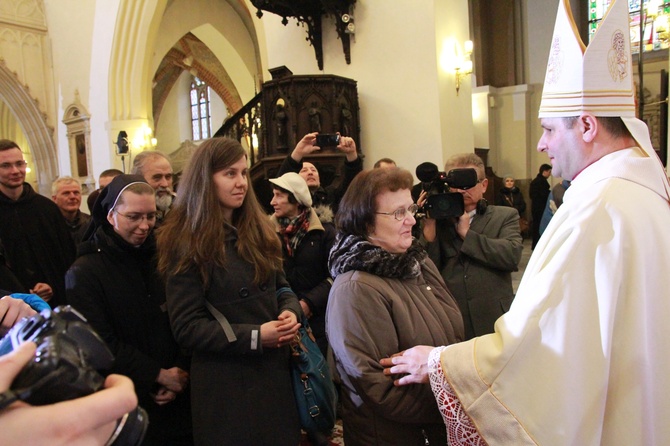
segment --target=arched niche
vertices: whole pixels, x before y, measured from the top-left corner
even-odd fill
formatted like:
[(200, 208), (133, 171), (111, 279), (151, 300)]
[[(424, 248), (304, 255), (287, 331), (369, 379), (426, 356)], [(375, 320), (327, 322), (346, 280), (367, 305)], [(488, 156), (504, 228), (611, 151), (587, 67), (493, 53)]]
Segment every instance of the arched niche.
[(73, 177), (78, 179), (82, 185), (82, 194), (87, 195), (95, 189), (95, 182), (92, 172), (91, 141), (90, 132), (90, 114), (80, 102), (79, 96), (78, 92), (75, 92), (75, 101), (65, 109), (62, 122), (66, 125), (69, 149), (71, 171)]

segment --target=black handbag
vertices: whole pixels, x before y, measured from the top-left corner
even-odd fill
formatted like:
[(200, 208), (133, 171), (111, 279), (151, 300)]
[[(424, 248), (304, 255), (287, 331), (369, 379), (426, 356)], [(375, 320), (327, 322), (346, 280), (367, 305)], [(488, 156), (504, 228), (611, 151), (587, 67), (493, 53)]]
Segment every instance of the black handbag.
[(334, 427), (336, 416), (337, 393), (328, 364), (315, 341), (313, 334), (306, 320), (303, 320), (295, 340), (291, 345), (291, 372), (295, 397), (302, 428), (307, 432), (318, 432), (329, 435)]

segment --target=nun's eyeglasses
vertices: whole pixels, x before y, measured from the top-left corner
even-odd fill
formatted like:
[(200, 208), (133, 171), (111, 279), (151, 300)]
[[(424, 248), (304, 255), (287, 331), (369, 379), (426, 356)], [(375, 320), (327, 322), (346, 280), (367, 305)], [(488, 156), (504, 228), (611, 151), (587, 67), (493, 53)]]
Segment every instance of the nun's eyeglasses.
[(139, 214), (141, 213), (132, 213), (124, 214), (114, 209), (114, 212), (122, 216), (132, 223), (139, 223), (146, 219), (148, 223), (154, 222), (157, 217), (157, 213)]
[(419, 208), (417, 204), (413, 204), (406, 208), (399, 208), (394, 211), (390, 212), (376, 212), (376, 214), (387, 215), (391, 215), (398, 221), (403, 221), (406, 217), (406, 213), (409, 212), (414, 217)]

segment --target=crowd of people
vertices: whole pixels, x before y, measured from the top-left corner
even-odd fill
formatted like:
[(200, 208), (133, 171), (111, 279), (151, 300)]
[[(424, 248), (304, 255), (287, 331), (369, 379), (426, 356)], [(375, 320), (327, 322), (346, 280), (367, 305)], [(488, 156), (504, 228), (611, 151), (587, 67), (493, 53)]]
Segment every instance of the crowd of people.
[[(516, 294), (510, 274), (517, 270), (522, 252), (522, 224), (526, 203), (514, 177), (507, 175), (493, 205), (483, 198), (489, 186), (483, 161), (472, 152), (449, 157), (444, 172), (465, 168), (476, 182), (451, 188), (463, 201), (458, 216), (432, 217), (427, 186), (413, 184), (413, 175), (386, 157), (365, 171), (354, 140), (342, 135), (337, 146), (345, 158), (341, 183), (323, 187), (317, 166), (306, 160), (316, 151), (316, 132), (305, 134), (270, 181), (273, 192), (268, 216), (253, 190), (246, 151), (235, 139), (211, 138), (198, 146), (182, 173), (176, 193), (169, 158), (156, 151), (137, 155), (131, 174), (106, 170), (88, 215), (80, 211), (82, 186), (69, 176), (54, 181), (51, 200), (40, 196), (25, 181), (25, 162), (18, 145), (0, 139), (0, 314), (0, 334), (44, 308), (69, 303), (84, 315), (115, 356), (102, 391), (55, 406), (34, 407), (20, 402), (0, 409), (0, 428), (18, 443), (36, 434), (54, 444), (103, 443), (113, 434), (116, 420), (139, 403), (151, 418), (144, 444), (298, 445), (302, 431), (290, 377), (291, 345), (303, 320), (308, 320), (324, 357), (332, 353), (339, 390), (345, 445), (382, 444), (662, 444), (670, 432), (664, 382), (669, 369), (666, 321), (670, 303), (663, 297), (670, 285), (665, 269), (670, 260), (670, 184), (651, 145), (646, 125), (635, 118), (633, 98), (622, 107), (621, 95), (597, 95), (595, 107), (582, 76), (599, 72), (589, 53), (570, 43), (556, 48), (566, 60), (578, 59), (586, 68), (563, 73), (551, 60), (540, 111), (543, 133), (537, 148), (552, 161), (542, 165), (530, 186), (533, 253)], [(36, 353), (29, 341), (0, 358), (0, 384), (7, 400), (13, 378)], [(627, 3), (616, 0), (600, 26), (615, 33), (627, 25)], [(554, 37), (574, 44), (569, 7), (561, 0)], [(308, 432), (312, 445), (328, 445), (328, 436)], [(550, 173), (565, 180), (563, 189), (549, 190)], [(588, 49), (610, 43), (595, 36)], [(583, 87), (585, 94), (563, 94)]]

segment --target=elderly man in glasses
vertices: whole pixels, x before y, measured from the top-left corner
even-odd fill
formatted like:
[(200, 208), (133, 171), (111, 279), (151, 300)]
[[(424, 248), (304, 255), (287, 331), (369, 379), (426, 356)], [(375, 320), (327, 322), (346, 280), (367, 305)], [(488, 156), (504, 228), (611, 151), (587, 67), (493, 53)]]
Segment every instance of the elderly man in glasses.
[[(474, 153), (451, 156), (445, 166), (445, 173), (455, 168), (475, 168), (479, 182), (468, 190), (458, 189), (454, 190), (463, 194), (465, 213), (458, 218), (441, 220), (425, 219), (423, 223), (423, 232), (429, 255), (438, 267), (449, 289), (456, 299), (463, 316), (466, 339), (493, 332), (495, 321), (510, 308), (514, 296), (511, 273), (517, 269), (522, 253), (522, 239), (519, 228), (519, 215), (516, 209), (502, 206), (489, 206), (483, 198), (488, 184), (483, 161)], [(425, 200), (425, 191), (419, 201)]]
[(0, 237), (4, 246), (4, 253), (7, 264), (17, 277), (25, 289), (22, 291), (37, 294), (53, 307), (65, 303), (64, 275), (75, 258), (75, 247), (69, 230), (57, 205), (51, 200), (36, 193), (29, 183), (25, 182), (27, 164), (17, 143), (3, 138), (0, 142), (0, 216)]

